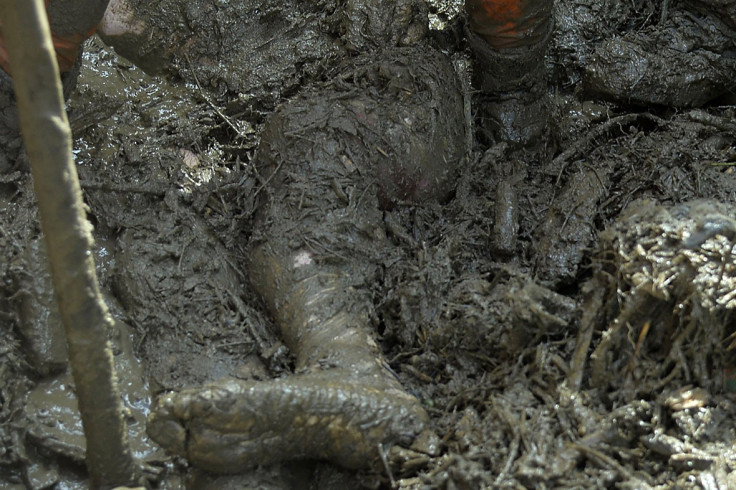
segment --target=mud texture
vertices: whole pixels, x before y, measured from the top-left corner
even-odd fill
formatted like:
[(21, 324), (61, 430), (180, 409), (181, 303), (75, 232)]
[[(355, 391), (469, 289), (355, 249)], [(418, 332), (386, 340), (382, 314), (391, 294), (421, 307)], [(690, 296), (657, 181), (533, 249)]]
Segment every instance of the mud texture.
[(303, 94), (284, 105), (269, 119), (255, 160), (264, 183), (249, 270), (252, 285), (266, 301), (286, 343), (296, 357), (296, 376), (274, 382), (246, 383), (229, 381), (207, 387), (202, 393), (192, 390), (163, 398), (150, 417), (149, 434), (166, 448), (185, 456), (193, 463), (211, 471), (238, 472), (245, 468), (291, 459), (310, 458), (327, 459), (351, 469), (378, 467), (381, 449), (398, 443), (409, 447), (429, 419), (415, 398), (405, 393), (380, 354), (373, 336), (376, 314), (371, 298), (374, 283), (379, 279), (382, 256), (391, 252), (381, 210), (402, 203), (448, 198), (459, 165), (464, 160), (466, 122), (461, 95), (451, 61), (436, 51), (403, 48), (361, 57), (346, 67), (336, 68), (337, 81)]
[[(593, 356), (592, 383), (597, 386), (625, 382), (633, 376), (637, 379), (638, 389), (645, 393), (655, 392), (662, 379), (681, 373), (686, 379), (703, 389), (714, 391), (725, 385), (724, 377), (729, 367), (730, 331), (736, 300), (732, 254), (735, 245), (736, 231), (732, 206), (710, 201), (691, 201), (672, 207), (660, 206), (651, 201), (637, 202), (631, 204), (614, 225), (601, 234), (595, 265), (607, 274), (597, 274), (603, 290), (616, 289), (619, 303), (616, 317), (602, 320), (610, 325), (603, 341), (597, 347)], [(719, 346), (725, 341), (729, 342), (726, 351), (719, 352)], [(713, 353), (706, 359), (700, 354), (704, 348)], [(609, 348), (618, 352), (615, 360), (609, 357)], [(626, 345), (625, 337), (637, 340), (634, 344)]]
[[(176, 393), (160, 400), (150, 421), (148, 430), (153, 439), (173, 453), (183, 455), (196, 466), (218, 473), (238, 473), (257, 466), (278, 463), (286, 460), (319, 459), (330, 461), (350, 469), (365, 469), (378, 464), (380, 445), (402, 444), (408, 447), (427, 422), (427, 416), (413, 397), (404, 393), (396, 382), (367, 382), (357, 377), (341, 384), (336, 371), (322, 376), (306, 375), (269, 382), (220, 382), (210, 387)], [(370, 376), (369, 371), (358, 374)]]
[[(544, 61), (551, 121), (543, 147), (533, 152), (454, 130), (475, 119), (479, 102), (460, 1), (241, 2), (111, 2), (134, 16), (110, 18), (105, 38), (157, 76), (151, 76), (94, 37), (88, 41), (78, 84), (69, 101), (78, 169), (95, 232), (99, 276), (117, 322), (131, 325), (131, 335), (115, 349), (136, 454), (154, 488), (256, 488), (731, 488), (735, 487), (733, 264), (736, 142), (733, 57), (736, 4), (730, 0), (652, 2), (581, 0), (555, 3), (555, 26)], [(45, 318), (49, 297), (35, 258), (39, 232), (30, 182), (21, 160), (6, 157), (0, 185), (0, 482), (2, 488), (85, 488), (84, 448), (74, 416), (74, 398)], [(333, 320), (346, 348), (337, 350), (309, 326)], [(237, 446), (255, 449), (269, 465), (246, 469)], [(169, 450), (148, 438), (143, 422), (155, 410), (149, 429)], [(345, 414), (370, 426), (346, 425)]]
[(319, 76), (325, 62), (345, 52), (331, 32), (339, 30), (340, 21), (334, 1), (265, 3), (256, 1), (237, 2), (219, 1), (190, 2), (175, 0), (153, 3), (144, 0), (128, 1), (112, 0), (111, 5), (118, 12), (113, 16), (107, 16), (100, 29), (101, 37), (115, 46), (116, 51), (151, 73), (167, 72), (194, 83), (194, 77), (219, 100), (228, 92), (241, 95), (229, 103), (241, 104), (241, 109), (251, 112), (270, 111), (284, 97), (295, 92), (305, 77), (309, 79)]
[(58, 308), (55, 299), (48, 263), (45, 252), (45, 245), (40, 236), (28, 243), (28, 247), (20, 262), (11, 269), (15, 272), (15, 285), (19, 292), (17, 298), (18, 328), (27, 348), (29, 364), (41, 375), (46, 376), (66, 369), (68, 361), (68, 353), (65, 335)]
[[(143, 347), (144, 351), (169, 352), (167, 356), (147, 365), (149, 373), (158, 384), (166, 388), (181, 387), (185, 380), (197, 379), (201, 381), (230, 374), (217, 354), (197, 347), (211, 342), (216, 339), (220, 342), (227, 338), (228, 325), (233, 329), (239, 327), (239, 313), (230, 295), (239, 288), (240, 281), (237, 271), (229, 264), (220, 244), (205, 232), (200, 217), (164, 205), (159, 208), (159, 221), (154, 227), (152, 223), (133, 230), (126, 230), (118, 238), (112, 286), (133, 323), (144, 328), (149, 339)], [(157, 297), (165, 307), (151, 311), (150, 302)], [(156, 273), (150, 274), (154, 264)]]
[[(12, 79), (4, 70), (0, 70), (0, 144), (4, 150), (0, 154), (0, 170), (6, 176), (21, 168), (28, 169), (27, 157), (22, 147), (17, 107), (15, 103), (15, 96)], [(67, 100), (76, 86), (82, 60), (81, 56), (69, 72), (62, 74), (62, 86), (64, 98)]]
[(733, 75), (736, 70), (736, 58), (733, 53), (734, 41), (732, 29), (725, 24), (720, 15), (696, 15), (692, 11), (678, 11), (672, 13), (664, 24), (604, 42), (596, 48), (585, 70), (585, 77), (588, 90), (600, 94), (639, 104), (658, 104), (677, 107), (699, 106), (734, 88)]

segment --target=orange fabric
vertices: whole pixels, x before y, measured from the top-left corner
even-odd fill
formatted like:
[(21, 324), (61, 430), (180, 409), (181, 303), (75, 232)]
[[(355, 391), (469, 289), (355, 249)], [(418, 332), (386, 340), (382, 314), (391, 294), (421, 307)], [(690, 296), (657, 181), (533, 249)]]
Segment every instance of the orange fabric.
[(494, 49), (514, 48), (532, 45), (538, 41), (546, 34), (546, 30), (550, 21), (552, 0), (466, 0), (465, 7), (469, 17), (470, 29), (484, 38)]
[[(79, 49), (81, 45), (86, 39), (94, 34), (97, 28), (93, 28), (89, 33), (75, 33), (65, 37), (61, 37), (51, 32), (53, 45), (57, 56), (57, 62), (61, 73), (68, 71), (73, 67), (79, 54)], [(10, 65), (2, 33), (2, 25), (0, 21), (0, 67), (9, 74), (11, 74)], [(45, 4), (48, 5), (49, 0), (45, 0)]]
[(94, 34), (96, 27), (88, 32), (82, 34), (76, 33), (64, 38), (56, 36), (52, 31), (52, 39), (56, 54), (60, 72), (64, 72), (70, 70), (74, 65), (79, 54), (81, 44), (88, 38)]
[(518, 28), (516, 24), (517, 20), (521, 17), (522, 13), (520, 4), (520, 0), (486, 0), (481, 2), (481, 6), (484, 14), (488, 21), (492, 22), (495, 26), (496, 30), (500, 32), (516, 33)]

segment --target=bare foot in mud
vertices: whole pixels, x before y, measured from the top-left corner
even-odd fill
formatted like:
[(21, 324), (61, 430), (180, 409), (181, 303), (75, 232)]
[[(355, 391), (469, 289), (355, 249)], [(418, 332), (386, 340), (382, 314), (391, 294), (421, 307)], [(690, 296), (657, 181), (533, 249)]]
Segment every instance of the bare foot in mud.
[(292, 459), (326, 459), (348, 468), (379, 468), (381, 452), (396, 444), (409, 446), (425, 427), (429, 419), (418, 399), (406, 393), (384, 360), (373, 338), (376, 314), (370, 293), (380, 273), (381, 258), (390, 248), (381, 208), (413, 200), (445, 198), (454, 187), (455, 170), (464, 157), (466, 123), (461, 96), (451, 62), (433, 49), (392, 49), (377, 57), (360, 57), (344, 77), (358, 86), (371, 85), (375, 90), (326, 86), (295, 98), (274, 114), (265, 130), (257, 159), (264, 182), (263, 204), (258, 214), (258, 240), (251, 253), (250, 281), (266, 302), (286, 342), (296, 357), (296, 375), (272, 381), (225, 380), (161, 397), (149, 420), (149, 434), (165, 447), (205, 469), (220, 472), (236, 472), (249, 467)]
[(207, 386), (169, 394), (159, 399), (149, 419), (148, 432), (151, 437), (169, 450), (188, 459), (193, 464), (208, 471), (220, 473), (235, 473), (261, 465), (267, 465), (290, 460), (309, 459), (327, 460), (350, 469), (379, 468), (381, 453), (396, 444), (408, 447), (428, 423), (428, 417), (415, 398), (405, 393), (397, 381), (388, 375), (376, 374), (379, 383), (374, 386), (361, 377), (350, 378), (355, 373), (330, 371), (324, 374), (294, 376), (269, 382), (223, 381)]

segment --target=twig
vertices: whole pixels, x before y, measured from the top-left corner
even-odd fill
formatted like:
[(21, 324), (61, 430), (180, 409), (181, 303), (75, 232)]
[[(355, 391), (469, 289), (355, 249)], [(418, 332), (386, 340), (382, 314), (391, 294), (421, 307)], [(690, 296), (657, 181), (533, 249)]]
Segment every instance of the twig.
[(378, 444), (377, 447), (380, 458), (385, 471), (389, 479), (391, 489), (395, 489), (398, 488), (389, 464), (385, 449), (382, 444)]
[[(273, 178), (278, 172), (281, 168), (283, 164), (283, 160), (281, 160), (276, 167), (272, 173), (263, 181), (258, 189), (254, 193), (254, 197), (257, 197), (260, 192), (265, 189), (270, 182)], [(256, 176), (260, 179), (260, 175), (256, 172)]]
[(714, 127), (720, 130), (732, 133), (736, 132), (736, 125), (725, 118), (719, 117), (709, 113), (701, 109), (697, 109), (689, 112), (687, 115), (690, 120), (697, 123)]
[(131, 193), (148, 194), (161, 197), (165, 195), (167, 191), (126, 184), (104, 183), (99, 183), (84, 181), (80, 181), (80, 185), (83, 189), (88, 190), (105, 191), (110, 192)]
[(659, 124), (664, 124), (666, 121), (649, 113), (635, 113), (615, 117), (610, 119), (591, 130), (583, 137), (579, 139), (559, 155), (553, 159), (549, 166), (549, 170), (552, 171), (559, 168), (556, 182), (556, 186), (560, 182), (562, 175), (573, 157), (587, 148), (592, 141), (606, 133), (615, 126), (622, 126), (633, 122), (640, 118), (648, 119)]
[(197, 76), (192, 66), (193, 66), (187, 53), (183, 53), (186, 60), (187, 60), (188, 66), (201, 95), (205, 101), (215, 112), (219, 116), (220, 116), (227, 125), (236, 132), (238, 138), (245, 138), (245, 136), (241, 130), (237, 127), (235, 125), (230, 118), (223, 113), (205, 94), (201, 86)]
[(631, 484), (636, 483), (636, 487), (639, 488), (646, 489), (651, 488), (651, 485), (635, 475), (613, 458), (595, 449), (582, 444), (570, 443), (570, 446), (585, 455), (587, 459), (592, 461), (604, 468), (609, 468), (617, 472), (622, 477), (626, 477)]

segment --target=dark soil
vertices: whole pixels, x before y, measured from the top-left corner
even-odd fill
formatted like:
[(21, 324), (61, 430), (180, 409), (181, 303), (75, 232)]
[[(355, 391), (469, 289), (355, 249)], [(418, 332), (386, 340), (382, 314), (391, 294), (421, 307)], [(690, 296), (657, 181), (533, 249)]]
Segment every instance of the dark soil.
[[(81, 74), (69, 104), (78, 170), (95, 233), (98, 274), (118, 327), (111, 334), (134, 452), (157, 488), (601, 488), (735, 488), (736, 246), (736, 29), (734, 1), (666, 2), (580, 0), (557, 3), (555, 31), (546, 62), (554, 124), (543, 148), (515, 150), (502, 143), (489, 146), (472, 138), (472, 63), (462, 32), (461, 2), (428, 2), (432, 29), (426, 30), (427, 5), (414, 1), (190, 2), (134, 2), (148, 43), (131, 34), (117, 49), (154, 75), (149, 75), (95, 37), (87, 43)], [(279, 314), (249, 275), (256, 245), (282, 236), (285, 250), (307, 242), (321, 262), (343, 268), (346, 254), (361, 261), (344, 292), (367, 302), (371, 329), (388, 367), (428, 413), (432, 440), (386, 449), (385, 462), (363, 470), (346, 470), (328, 462), (284, 462), (225, 476), (205, 473), (147, 438), (144, 423), (157, 395), (228, 378), (250, 383), (301, 376), (306, 368), (278, 327)], [(44, 259), (31, 182), (24, 166), (3, 161), (0, 179), (0, 278), (0, 488), (85, 488), (84, 443)], [(344, 242), (346, 218), (335, 211), (341, 203), (358, 203), (369, 211), (349, 223), (367, 239)], [(316, 167), (308, 148), (325, 135), (320, 155), (344, 155), (337, 165)], [(420, 167), (385, 166), (386, 155), (408, 155), (424, 149)], [(366, 109), (363, 119), (319, 112), (337, 100), (344, 107)], [(423, 99), (417, 84), (434, 76), (449, 82)], [(427, 122), (449, 105), (457, 110), (436, 127)], [(417, 116), (409, 139), (398, 121)], [(417, 175), (430, 176), (436, 186), (424, 187)], [(347, 156), (357, 139), (365, 146)], [(365, 127), (382, 128), (385, 139)], [(455, 154), (451, 162), (430, 158)]]

